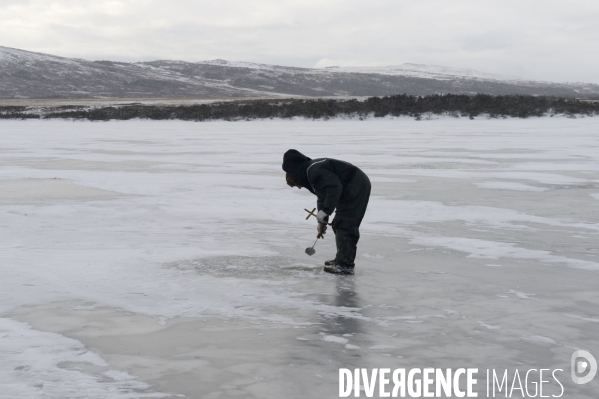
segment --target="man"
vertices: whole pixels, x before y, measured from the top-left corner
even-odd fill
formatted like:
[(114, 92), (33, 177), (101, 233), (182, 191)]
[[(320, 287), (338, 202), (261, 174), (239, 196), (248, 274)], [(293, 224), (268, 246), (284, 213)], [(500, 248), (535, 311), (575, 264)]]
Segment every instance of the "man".
[(327, 228), (327, 223), (331, 214), (336, 210), (336, 214), (332, 222), (332, 226), (335, 236), (337, 251), (335, 259), (325, 262), (324, 270), (329, 273), (340, 274), (353, 274), (354, 270), (357, 244), (360, 237), (359, 228), (366, 211), (371, 189), (371, 184), (365, 173), (355, 166), (343, 161), (328, 158), (310, 159), (296, 150), (290, 149), (284, 155), (282, 168), (286, 173), (287, 184), (292, 187), (305, 188), (317, 196), (317, 238), (323, 238)]

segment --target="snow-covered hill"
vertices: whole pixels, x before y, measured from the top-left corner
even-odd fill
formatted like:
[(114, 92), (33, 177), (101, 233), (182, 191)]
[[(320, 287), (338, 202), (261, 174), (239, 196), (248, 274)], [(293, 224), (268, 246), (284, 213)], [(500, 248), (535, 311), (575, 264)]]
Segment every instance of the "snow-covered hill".
[(370, 73), (394, 76), (406, 76), (424, 78), (429, 78), (443, 80), (462, 79), (488, 80), (493, 81), (508, 82), (525, 81), (517, 77), (488, 73), (474, 70), (453, 68), (441, 66), (420, 64), (407, 63), (396, 66), (374, 67), (328, 67), (327, 70), (337, 72), (360, 73)]
[(404, 64), (399, 66), (346, 68), (336, 67), (313, 69), (221, 60), (193, 62), (162, 60), (158, 61), (131, 63), (74, 59), (30, 52), (0, 46), (0, 98), (208, 98), (231, 98), (297, 96), (366, 96), (399, 94), (403, 93), (421, 95), (440, 93), (469, 94), (479, 93), (494, 94), (522, 94), (579, 97), (599, 96), (599, 84), (565, 84), (531, 81), (470, 70), (418, 64)]

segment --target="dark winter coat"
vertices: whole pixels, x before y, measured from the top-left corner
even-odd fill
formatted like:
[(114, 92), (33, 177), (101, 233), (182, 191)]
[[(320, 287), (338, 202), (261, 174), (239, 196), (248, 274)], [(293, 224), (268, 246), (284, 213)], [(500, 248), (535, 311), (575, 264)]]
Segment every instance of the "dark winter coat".
[(329, 158), (321, 158), (313, 160), (305, 156), (296, 150), (289, 150), (284, 154), (283, 165), (283, 170), (299, 179), (301, 185), (317, 196), (317, 207), (319, 211), (322, 210), (330, 216), (343, 198), (344, 188), (359, 170), (356, 166), (346, 162)]

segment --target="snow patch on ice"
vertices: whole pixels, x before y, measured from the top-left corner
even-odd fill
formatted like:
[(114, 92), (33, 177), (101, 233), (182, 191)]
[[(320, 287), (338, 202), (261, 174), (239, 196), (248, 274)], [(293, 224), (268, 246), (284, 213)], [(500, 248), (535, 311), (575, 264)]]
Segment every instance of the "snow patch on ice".
[(149, 385), (126, 372), (115, 370), (109, 370), (97, 375), (89, 374), (75, 368), (65, 368), (63, 364), (84, 363), (103, 368), (110, 367), (108, 363), (98, 355), (86, 349), (81, 342), (58, 334), (38, 331), (31, 328), (28, 324), (5, 318), (0, 318), (0, 374), (3, 384), (2, 393), (3, 397), (53, 397), (62, 398), (87, 397), (91, 391), (97, 397), (121, 399), (150, 398), (158, 398), (170, 396), (169, 394), (153, 391)]
[(443, 237), (421, 236), (410, 239), (412, 244), (427, 246), (437, 246), (451, 249), (462, 252), (468, 253), (467, 257), (489, 259), (495, 259), (506, 258), (536, 260), (543, 263), (560, 264), (564, 264), (568, 267), (585, 270), (599, 270), (599, 263), (583, 260), (554, 255), (550, 251), (534, 250), (519, 247), (515, 244), (462, 237)]
[(377, 350), (390, 349), (394, 349), (398, 348), (396, 346), (388, 345), (375, 345), (368, 348), (371, 350)]
[(378, 176), (374, 175), (376, 176), (370, 176), (369, 178), (372, 184), (373, 183), (414, 183), (418, 181), (414, 179), (396, 178)]
[(493, 330), (501, 329), (501, 327), (500, 326), (496, 326), (488, 324), (482, 321), (477, 321), (480, 325), (488, 329)]
[(556, 344), (558, 343), (554, 340), (550, 338), (542, 336), (534, 335), (530, 336), (524, 336), (523, 338), (537, 343), (550, 344)]
[(575, 315), (569, 314), (565, 314), (565, 316), (582, 320), (590, 322), (599, 323), (599, 319), (593, 318), (588, 318)]
[(324, 341), (328, 342), (332, 342), (342, 344), (346, 344), (348, 343), (348, 339), (331, 335), (328, 335), (323, 338)]
[(426, 176), (443, 178), (462, 179), (499, 179), (528, 180), (537, 182), (543, 184), (552, 184), (556, 185), (589, 183), (589, 179), (583, 179), (555, 173), (544, 173), (524, 171), (513, 171), (515, 172), (504, 171), (481, 170), (445, 169), (435, 168), (411, 169), (407, 169), (371, 170), (367, 169), (368, 173), (377, 173), (389, 176)]
[(383, 259), (384, 257), (382, 255), (378, 254), (373, 254), (363, 253), (362, 256), (366, 258), (373, 259)]
[(380, 232), (398, 232), (402, 231), (400, 226), (405, 226), (426, 223), (434, 223), (456, 221), (462, 221), (469, 224), (488, 228), (524, 230), (534, 231), (535, 229), (524, 224), (539, 224), (589, 230), (599, 231), (599, 226), (591, 223), (583, 223), (576, 221), (563, 220), (532, 215), (504, 208), (473, 205), (454, 205), (433, 201), (396, 200), (376, 197), (371, 199), (374, 209), (384, 209), (386, 212), (378, 212), (369, 214), (369, 220), (377, 225), (369, 225), (370, 229)]
[(482, 188), (499, 189), (511, 190), (522, 191), (533, 191), (540, 192), (545, 191), (548, 189), (543, 187), (538, 187), (520, 183), (492, 181), (487, 181), (489, 182), (473, 183), (477, 186)]
[(529, 294), (522, 292), (514, 290), (506, 290), (506, 293), (515, 295), (519, 298), (528, 300), (529, 299), (533, 299), (535, 298), (531, 298), (537, 294)]
[(432, 315), (421, 315), (415, 316), (411, 315), (405, 316), (391, 316), (383, 317), (383, 319), (390, 321), (400, 320), (404, 320), (408, 322), (417, 322), (419, 323), (424, 321), (420, 320), (417, 319), (439, 318), (447, 318), (447, 316), (442, 314), (434, 314)]

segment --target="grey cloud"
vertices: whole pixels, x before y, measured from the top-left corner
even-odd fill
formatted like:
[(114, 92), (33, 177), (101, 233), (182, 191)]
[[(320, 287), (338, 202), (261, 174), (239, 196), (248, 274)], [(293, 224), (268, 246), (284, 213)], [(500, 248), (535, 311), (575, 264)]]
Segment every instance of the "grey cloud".
[(367, 2), (355, 0), (236, 0), (204, 1), (180, 0), (173, 2), (154, 0), (135, 0), (82, 2), (73, 0), (36, 0), (22, 1), (0, 0), (0, 29), (1, 45), (36, 51), (95, 59), (146, 60), (153, 58), (195, 61), (217, 58), (309, 67), (334, 63), (338, 65), (389, 65), (410, 62), (472, 68), (495, 73), (524, 73), (526, 78), (562, 81), (586, 81), (599, 83), (599, 73), (596, 66), (599, 61), (599, 2), (593, 0), (545, 1), (439, 0), (371, 0)]
[(496, 32), (487, 32), (463, 37), (459, 42), (462, 49), (467, 51), (476, 52), (498, 50), (508, 48), (516, 43), (518, 38), (511, 32), (494, 31)]

